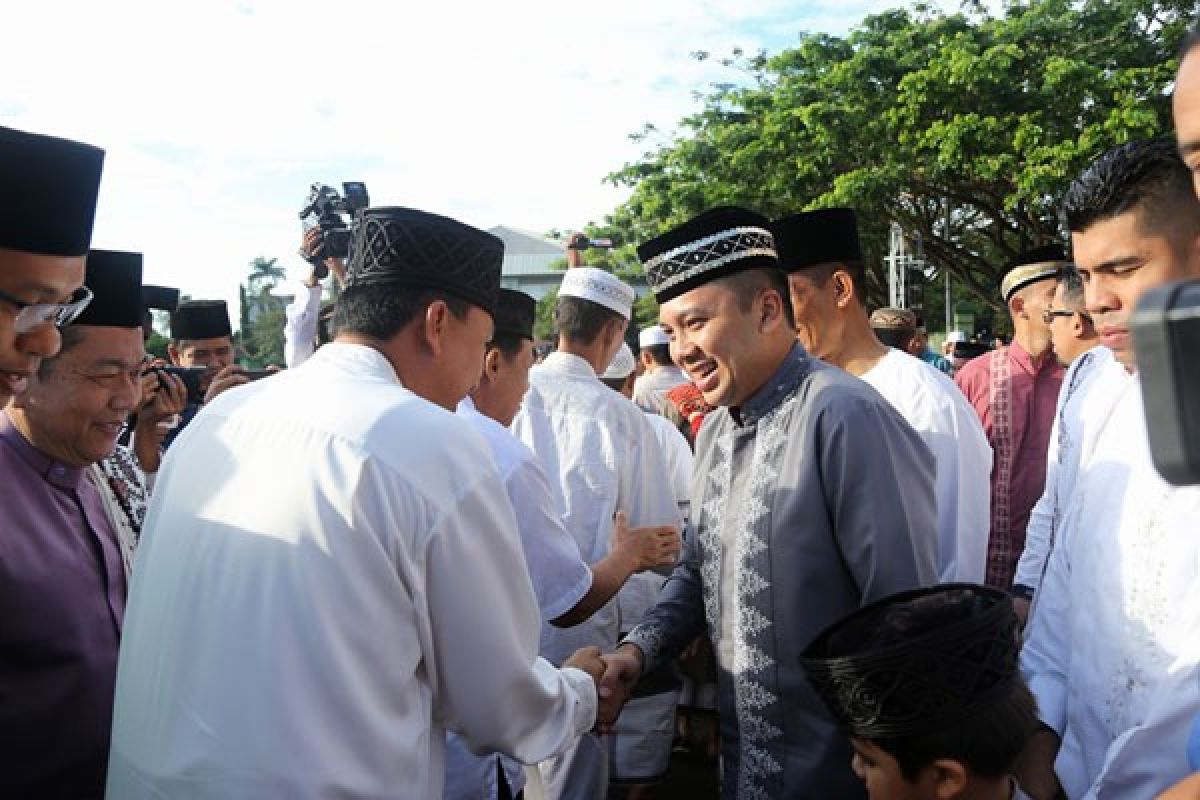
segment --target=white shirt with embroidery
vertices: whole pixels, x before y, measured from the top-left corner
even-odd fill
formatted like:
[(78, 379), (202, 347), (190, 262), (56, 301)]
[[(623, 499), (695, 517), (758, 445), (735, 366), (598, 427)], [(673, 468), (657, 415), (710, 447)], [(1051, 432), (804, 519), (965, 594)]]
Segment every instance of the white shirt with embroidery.
[(1022, 655), (1022, 670), (1036, 698), (1042, 720), (1059, 734), (1062, 742), (1055, 768), (1067, 796), (1095, 800), (1153, 797), (1189, 773), (1185, 752), (1191, 723), (1200, 708), (1200, 539), (1195, 521), (1200, 518), (1200, 488), (1172, 488), (1161, 479), (1151, 461), (1139, 382), (1130, 379), (1118, 393), (1111, 416), (1082, 466), (1063, 528), (1052, 550)]

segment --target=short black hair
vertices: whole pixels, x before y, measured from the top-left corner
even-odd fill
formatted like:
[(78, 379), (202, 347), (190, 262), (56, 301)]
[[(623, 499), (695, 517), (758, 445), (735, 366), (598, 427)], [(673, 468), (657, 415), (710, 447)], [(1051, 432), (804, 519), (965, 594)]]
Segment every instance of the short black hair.
[(866, 306), (866, 274), (865, 265), (860, 261), (844, 261), (827, 263), (804, 268), (801, 272), (807, 276), (816, 287), (823, 287), (836, 271), (844, 271), (849, 275), (854, 289), (855, 295), (861, 305)]
[(361, 285), (346, 287), (337, 299), (333, 320), (333, 329), (338, 333), (355, 333), (381, 340), (390, 339), (435, 301), (442, 301), (456, 318), (463, 319), (467, 316), (471, 303), (443, 291), (384, 285)]
[(650, 354), (651, 360), (657, 365), (664, 366), (672, 366), (674, 363), (670, 355), (670, 346), (667, 344), (659, 344), (640, 348), (642, 352)]
[(498, 349), (506, 359), (511, 360), (525, 348), (532, 347), (532, 342), (527, 338), (515, 333), (502, 332), (496, 333), (487, 345), (487, 350)]
[(1059, 270), (1057, 276), (1057, 282), (1064, 287), (1063, 292), (1063, 302), (1071, 310), (1082, 308), (1085, 303), (1085, 287), (1079, 271), (1074, 268), (1068, 267)]
[(1069, 232), (1081, 233), (1094, 224), (1134, 210), (1142, 210), (1141, 223), (1157, 231), (1176, 230), (1185, 225), (1189, 243), (1200, 226), (1200, 206), (1193, 187), (1191, 173), (1181, 158), (1174, 142), (1164, 138), (1131, 142), (1102, 153), (1070, 186), (1063, 199), (1063, 208)]
[(624, 388), (628, 380), (628, 376), (620, 378), (600, 378), (601, 382), (614, 391), (621, 392)]
[(596, 340), (605, 325), (614, 320), (624, 320), (623, 316), (612, 310), (597, 303), (577, 297), (560, 295), (557, 299), (554, 317), (557, 332), (568, 339), (584, 345), (590, 345)]
[(738, 299), (739, 307), (747, 312), (762, 289), (774, 290), (780, 297), (786, 321), (791, 328), (795, 328), (795, 321), (787, 275), (781, 270), (768, 267), (760, 267), (746, 270), (718, 279), (732, 290)]
[(890, 328), (874, 328), (874, 333), (881, 343), (889, 347), (903, 350), (907, 347), (916, 333), (915, 329), (911, 330)]

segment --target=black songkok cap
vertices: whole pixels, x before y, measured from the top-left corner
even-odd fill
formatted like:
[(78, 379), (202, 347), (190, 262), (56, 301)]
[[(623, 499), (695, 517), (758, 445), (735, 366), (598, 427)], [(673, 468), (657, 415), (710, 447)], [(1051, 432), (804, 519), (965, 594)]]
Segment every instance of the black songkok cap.
[(361, 213), (353, 245), (353, 254), (345, 286), (387, 285), (444, 291), (478, 306), (491, 314), (495, 312), (504, 252), (503, 242), (496, 236), (449, 218), (417, 210), (397, 207), (370, 208)]
[(143, 258), (141, 253), (93, 249), (87, 255), (84, 285), (93, 293), (93, 298), (80, 316), (74, 320), (73, 325), (106, 326), (128, 328), (141, 328), (143, 313), (141, 289)]
[(770, 227), (775, 239), (781, 268), (786, 272), (794, 272), (808, 267), (836, 263), (862, 263), (862, 254), (855, 211), (849, 208), (829, 208), (794, 214), (782, 218), (772, 223)]
[(536, 301), (530, 296), (522, 292), (502, 287), (499, 291), (497, 304), (493, 313), (495, 334), (509, 334), (530, 339), (534, 338), (533, 331), (536, 312)]
[[(895, 594), (853, 613), (822, 632), (804, 652), (801, 661), (810, 682), (831, 713), (851, 736), (868, 739), (885, 739), (927, 734), (946, 729), (978, 714), (1007, 697), (1018, 676), (1018, 623), (1009, 596), (1000, 590), (973, 584), (947, 584)], [(929, 623), (916, 633), (905, 636), (905, 629), (921, 621)]]
[(663, 303), (710, 281), (752, 268), (778, 268), (778, 259), (768, 220), (757, 212), (726, 205), (706, 211), (670, 231), (640, 245), (637, 250), (656, 300)]
[(178, 307), (180, 295), (180, 291), (176, 288), (151, 285), (144, 285), (142, 289), (143, 306), (146, 310), (155, 309), (170, 312), (174, 312)]
[(176, 341), (189, 340), (193, 341), (233, 335), (225, 300), (213, 300), (211, 301), (190, 301), (180, 304), (171, 316), (170, 325), (171, 338)]
[(88, 253), (92, 232), (104, 155), (104, 151), (87, 144), (0, 127), (0, 247), (37, 254), (79, 257)]

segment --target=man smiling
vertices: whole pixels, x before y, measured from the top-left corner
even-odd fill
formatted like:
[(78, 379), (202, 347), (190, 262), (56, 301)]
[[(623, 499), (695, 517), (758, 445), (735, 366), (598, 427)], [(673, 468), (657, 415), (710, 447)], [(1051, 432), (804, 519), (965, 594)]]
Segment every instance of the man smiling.
[(743, 209), (718, 207), (639, 247), (674, 357), (716, 411), (707, 417), (697, 439), (692, 501), (694, 530), (683, 562), (664, 586), (657, 604), (608, 660), (604, 686), (608, 698), (619, 697), (641, 675), (670, 660), (700, 633), (710, 634), (717, 652), (724, 766), (723, 797), (862, 797), (863, 789), (849, 768), (851, 750), (800, 670), (799, 657), (811, 638), (836, 619), (886, 594), (937, 581), (937, 550), (933, 456), (920, 438), (886, 401), (862, 382), (809, 356), (796, 341), (788, 288), (765, 217)]

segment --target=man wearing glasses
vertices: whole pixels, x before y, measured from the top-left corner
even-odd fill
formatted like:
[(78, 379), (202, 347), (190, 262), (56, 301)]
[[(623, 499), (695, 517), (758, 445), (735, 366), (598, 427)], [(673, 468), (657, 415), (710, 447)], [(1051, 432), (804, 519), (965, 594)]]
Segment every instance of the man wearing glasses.
[(112, 453), (125, 420), (142, 399), (141, 254), (94, 251), (87, 258), (86, 280), (95, 295), (83, 314), (64, 332), (61, 351), (43, 361), (0, 417), (0, 472), (6, 484), (0, 511), (0, 710), (0, 730), (8, 734), (0, 751), (0, 797), (99, 797), (103, 793), (117, 658), (133, 544), (120, 525), (120, 513), (104, 490), (103, 477), (93, 466)]
[(0, 127), (0, 260), (0, 409), (25, 389), (41, 360), (57, 353), (60, 346), (58, 327), (71, 321), (86, 307), (91, 295), (83, 286), (84, 263), (90, 242), (104, 151), (85, 144)]

